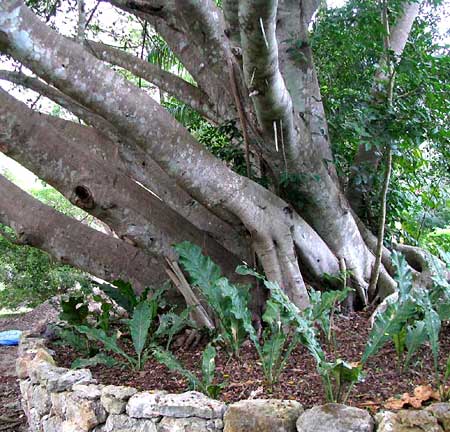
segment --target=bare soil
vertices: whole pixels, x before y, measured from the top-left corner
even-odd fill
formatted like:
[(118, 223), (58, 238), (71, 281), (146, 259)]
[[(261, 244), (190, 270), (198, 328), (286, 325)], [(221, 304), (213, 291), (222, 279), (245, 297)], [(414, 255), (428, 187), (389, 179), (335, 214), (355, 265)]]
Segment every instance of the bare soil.
[[(285, 370), (282, 374), (279, 382), (271, 389), (265, 383), (257, 355), (252, 346), (248, 345), (242, 348), (239, 359), (230, 358), (222, 349), (216, 358), (218, 383), (225, 380), (227, 384), (220, 397), (224, 402), (232, 402), (249, 397), (291, 399), (296, 400), (308, 407), (326, 402), (320, 376), (318, 374), (313, 360), (304, 347), (298, 347), (293, 353)], [(397, 367), (394, 347), (389, 343), (375, 356), (369, 360), (365, 368), (365, 380), (355, 386), (349, 397), (348, 404), (369, 409), (373, 411), (378, 410), (388, 398), (408, 392), (412, 393), (416, 386), (430, 384), (435, 387), (433, 364), (431, 350), (425, 345), (416, 355), (409, 370), (401, 372)], [(187, 388), (187, 382), (183, 377), (170, 371), (150, 357), (142, 371), (136, 372), (118, 367), (110, 368), (101, 365), (91, 368), (95, 378), (103, 384), (125, 385), (132, 386), (140, 390), (165, 390), (171, 392), (184, 392)], [(369, 331), (369, 311), (336, 317), (335, 326), (337, 345), (335, 354), (330, 348), (327, 354), (331, 358), (339, 357), (350, 362), (358, 362), (364, 350)], [(203, 345), (193, 349), (179, 349), (174, 353), (186, 367), (199, 375)], [(78, 355), (71, 347), (54, 345), (57, 363), (68, 368)], [(446, 323), (441, 330), (441, 354), (440, 363), (443, 368), (450, 353), (450, 324)]]

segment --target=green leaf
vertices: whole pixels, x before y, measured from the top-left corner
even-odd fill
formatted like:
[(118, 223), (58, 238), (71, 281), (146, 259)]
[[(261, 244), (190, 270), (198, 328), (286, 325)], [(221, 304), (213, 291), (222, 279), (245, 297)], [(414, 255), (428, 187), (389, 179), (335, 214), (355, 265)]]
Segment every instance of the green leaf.
[(405, 342), (407, 350), (407, 354), (404, 362), (404, 366), (406, 369), (409, 365), (414, 354), (427, 339), (427, 334), (424, 321), (416, 321), (413, 326), (408, 326), (407, 329), (406, 341)]
[(441, 321), (445, 321), (450, 320), (450, 302), (446, 302), (444, 303), (440, 303), (436, 305), (437, 309), (437, 312), (441, 320)]
[(101, 329), (84, 326), (75, 326), (76, 330), (85, 335), (90, 339), (102, 343), (107, 351), (111, 351), (117, 353), (123, 357), (134, 367), (136, 363), (134, 359), (126, 354), (120, 347), (117, 343), (117, 337), (114, 335), (108, 336), (105, 331)]
[(424, 319), (426, 331), (433, 355), (435, 373), (438, 374), (439, 366), (438, 367), (439, 349), (439, 336), (441, 325), (441, 321), (437, 312), (433, 309), (428, 297), (424, 297), (422, 300), (422, 304), (424, 305), (424, 312), (425, 316)]
[(128, 323), (135, 351), (139, 357), (140, 357), (145, 346), (147, 339), (150, 326), (152, 322), (153, 315), (152, 310), (148, 301), (143, 301), (136, 306), (131, 319)]
[(214, 379), (215, 371), (216, 367), (215, 363), (216, 351), (214, 347), (210, 344), (208, 344), (203, 353), (202, 360), (202, 372), (203, 380), (206, 385), (211, 385)]
[(104, 353), (100, 353), (90, 358), (79, 358), (73, 361), (71, 365), (71, 369), (76, 369), (89, 367), (96, 366), (102, 364), (111, 367), (113, 367), (120, 363), (114, 358), (109, 356)]
[(412, 286), (412, 273), (410, 268), (406, 261), (405, 257), (400, 253), (394, 251), (392, 254), (392, 261), (394, 266), (396, 270), (396, 274), (395, 279), (398, 283), (399, 295), (399, 301), (401, 301), (408, 296), (411, 290)]
[(70, 324), (75, 325), (83, 324), (85, 321), (89, 313), (88, 305), (85, 304), (84, 297), (80, 296), (72, 296), (67, 300), (61, 299), (61, 305), (62, 311), (60, 314), (60, 319)]
[(137, 299), (135, 294), (130, 283), (125, 282), (121, 280), (117, 280), (113, 282), (114, 287), (109, 284), (104, 284), (100, 285), (100, 289), (112, 299), (121, 307), (127, 311), (129, 315), (131, 315), (137, 303)]
[(334, 363), (328, 364), (327, 368), (336, 376), (338, 376), (341, 382), (349, 383), (353, 383), (361, 381), (363, 377), (362, 374), (362, 365), (358, 364), (351, 364), (341, 359), (337, 359)]
[(180, 261), (185, 270), (189, 273), (191, 283), (197, 286), (206, 300), (217, 316), (219, 323), (218, 327), (220, 334), (220, 338), (233, 355), (237, 355), (240, 347), (248, 332), (253, 338), (255, 334), (251, 320), (251, 314), (248, 307), (248, 289), (231, 283), (224, 277), (222, 277), (220, 269), (211, 259), (202, 255), (201, 248), (188, 242), (184, 242), (175, 246), (176, 251), (178, 252)]
[(200, 389), (202, 386), (200, 380), (191, 372), (183, 367), (183, 366), (176, 358), (173, 354), (168, 351), (162, 349), (156, 346), (153, 350), (153, 355), (156, 360), (161, 363), (165, 365), (169, 370), (180, 373), (183, 376), (189, 380), (190, 386), (193, 390)]
[(205, 294), (214, 298), (214, 285), (221, 276), (221, 269), (208, 257), (202, 255), (201, 248), (186, 241), (175, 245), (174, 248), (179, 255), (180, 262), (185, 270), (189, 273), (191, 283), (200, 287)]
[(362, 357), (362, 364), (366, 363), (369, 357), (376, 354), (386, 342), (392, 338), (392, 336), (400, 332), (407, 322), (416, 312), (416, 307), (414, 303), (410, 301), (399, 304), (389, 304), (384, 312), (377, 315)]
[(192, 308), (187, 308), (179, 314), (173, 312), (169, 312), (160, 316), (159, 321), (159, 325), (154, 335), (155, 338), (161, 339), (167, 337), (166, 350), (168, 350), (172, 341), (173, 337), (187, 327), (195, 328), (196, 324), (189, 317)]

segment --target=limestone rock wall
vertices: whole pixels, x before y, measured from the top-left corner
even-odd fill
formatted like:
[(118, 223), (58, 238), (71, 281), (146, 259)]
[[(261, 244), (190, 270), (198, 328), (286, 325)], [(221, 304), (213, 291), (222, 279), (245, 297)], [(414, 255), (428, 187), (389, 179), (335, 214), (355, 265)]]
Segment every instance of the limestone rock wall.
[(26, 336), (22, 338), (19, 350), (19, 355), (16, 365), (16, 371), (19, 378), (22, 397), (22, 407), (28, 419), (30, 432), (186, 432), (223, 432), (223, 418), (226, 408), (226, 404), (210, 399), (199, 392), (188, 392), (181, 394), (168, 394), (164, 392), (138, 392), (135, 388), (119, 386), (106, 386), (96, 383), (88, 369), (70, 370), (56, 365), (49, 350), (45, 346), (45, 340)]

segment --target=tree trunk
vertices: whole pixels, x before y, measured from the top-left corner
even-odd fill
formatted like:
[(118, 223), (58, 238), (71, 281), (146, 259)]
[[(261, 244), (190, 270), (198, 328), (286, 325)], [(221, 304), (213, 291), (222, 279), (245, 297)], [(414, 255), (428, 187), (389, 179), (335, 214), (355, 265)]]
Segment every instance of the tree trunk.
[[(357, 291), (360, 304), (368, 304), (367, 292), (375, 251), (373, 236), (355, 215), (341, 188), (334, 165), (326, 119), (308, 36), (310, 22), (320, 2), (288, 0), (271, 1), (225, 0), (223, 13), (212, 0), (177, 0), (162, 3), (155, 0), (108, 0), (114, 5), (144, 20), (162, 36), (195, 80), (196, 86), (119, 49), (94, 41), (77, 42), (63, 37), (40, 21), (20, 0), (3, 0), (0, 5), (0, 49), (31, 70), (40, 80), (0, 70), (0, 77), (30, 88), (52, 99), (85, 121), (89, 128), (35, 113), (0, 91), (0, 150), (14, 158), (54, 186), (73, 202), (109, 225), (121, 238), (120, 243), (129, 242), (145, 255), (169, 258), (175, 260), (172, 244), (186, 239), (198, 244), (230, 275), (241, 259), (251, 263), (254, 252), (268, 279), (277, 281), (299, 308), (308, 305), (306, 283), (321, 284), (325, 274), (337, 275), (343, 262), (351, 275), (350, 281)], [(264, 164), (274, 182), (266, 189), (251, 178), (238, 175), (211, 154), (180, 124), (145, 92), (119, 75), (105, 62), (121, 67), (183, 101), (215, 125), (233, 121), (242, 134), (248, 151)], [(400, 56), (411, 26), (415, 8), (408, 6), (398, 24), (398, 41), (392, 43)], [(395, 283), (382, 264), (376, 292), (382, 297), (395, 290)], [(388, 252), (384, 250), (382, 262), (392, 274)]]

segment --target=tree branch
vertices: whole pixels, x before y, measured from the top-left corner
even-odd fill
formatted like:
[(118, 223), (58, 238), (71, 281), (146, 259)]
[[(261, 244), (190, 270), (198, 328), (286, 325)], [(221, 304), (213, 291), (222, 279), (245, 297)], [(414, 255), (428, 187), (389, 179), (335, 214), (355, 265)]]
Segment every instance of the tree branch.
[(320, 4), (320, 0), (301, 1), (295, 0), (279, 0), (278, 5), (276, 32), (279, 46), (279, 62), (280, 70), (292, 99), (295, 126), (298, 130), (296, 146), (287, 149), (288, 163), (290, 159), (297, 161), (306, 157), (312, 159), (329, 161), (327, 167), (328, 173), (337, 183), (337, 175), (331, 162), (333, 158), (329, 142), (328, 129), (318, 81), (309, 40), (309, 25), (313, 16)]
[(121, 139), (117, 130), (103, 118), (83, 107), (74, 100), (53, 87), (46, 84), (40, 80), (21, 73), (0, 70), (0, 80), (4, 79), (33, 90), (49, 98), (59, 105), (70, 111), (97, 130), (91, 129), (53, 117), (43, 116), (49, 122), (65, 136), (73, 136), (76, 141), (90, 143), (90, 150), (99, 155), (106, 161), (148, 189), (166, 204), (201, 230), (207, 233), (219, 241), (231, 252), (246, 260), (247, 254), (245, 243), (241, 243), (242, 231), (241, 223), (228, 213), (215, 208), (215, 214), (195, 200), (162, 170), (160, 166), (141, 149), (125, 139)]
[(272, 144), (272, 149), (265, 149), (269, 153), (282, 154), (281, 142), (289, 149), (297, 146), (297, 139), (293, 124), (292, 107), (292, 101), (279, 69), (278, 58), (278, 47), (276, 37), (276, 23), (277, 1), (273, 0), (269, 1), (263, 0), (253, 1), (245, 0), (239, 4), (239, 19), (241, 31), (241, 38), (244, 72), (246, 84), (250, 92), (256, 112), (259, 123), (264, 132), (265, 141)]
[(122, 279), (130, 282), (136, 289), (141, 290), (148, 286), (160, 284), (165, 278), (163, 262), (154, 256), (148, 255), (136, 248), (120, 240), (97, 231), (69, 217), (63, 215), (36, 200), (9, 181), (4, 177), (0, 175), (0, 222), (11, 227), (22, 240), (19, 242), (44, 250), (61, 262), (72, 265), (107, 281)]
[(177, 76), (165, 71), (153, 64), (138, 58), (119, 49), (100, 43), (93, 41), (88, 41), (88, 46), (92, 49), (92, 53), (99, 59), (109, 63), (123, 68), (131, 72), (138, 77), (154, 84), (158, 87), (186, 104), (203, 116), (217, 123), (221, 121), (215, 112), (213, 107), (209, 101), (207, 96), (203, 91)]
[[(225, 208), (239, 218), (253, 237), (264, 235), (272, 241), (277, 251), (282, 278), (279, 282), (297, 304), (304, 306), (307, 301), (307, 294), (296, 258), (292, 233), (292, 218), (287, 205), (284, 201), (259, 185), (234, 173), (220, 161), (207, 152), (191, 135), (148, 95), (132, 85), (101, 62), (90, 55), (80, 46), (56, 34), (41, 22), (18, 0), (4, 0), (0, 5), (0, 17), (9, 15), (12, 9), (19, 19), (12, 24), (6, 19), (1, 21), (0, 29), (6, 36), (9, 46), (9, 53), (68, 95), (115, 125), (122, 136), (127, 136), (149, 154), (161, 167), (195, 198), (211, 209), (217, 206)], [(22, 44), (24, 32), (33, 44)], [(44, 56), (36, 53), (50, 50), (51, 54)]]
[(210, 101), (217, 107), (217, 116), (225, 120), (237, 117), (233, 109), (233, 100), (227, 81), (223, 80), (223, 66), (226, 62), (227, 55), (231, 53), (225, 33), (225, 25), (222, 12), (212, 0), (176, 0), (162, 5), (154, 0), (106, 0), (120, 9), (147, 20), (165, 40), (193, 77), (201, 90), (208, 94)]
[[(0, 141), (4, 146), (4, 153), (25, 166), (57, 189), (73, 203), (109, 225), (123, 239), (155, 255), (176, 258), (171, 245), (185, 240), (204, 245), (206, 251), (216, 260), (220, 260), (230, 275), (240, 260), (228, 253), (211, 238), (197, 229), (177, 213), (173, 211), (159, 199), (116, 170), (113, 164), (104, 162), (92, 151), (85, 151), (91, 146), (84, 140), (80, 142), (73, 133), (69, 141), (49, 123), (45, 121), (45, 116), (32, 111), (0, 89)], [(223, 263), (225, 255), (230, 263)]]

